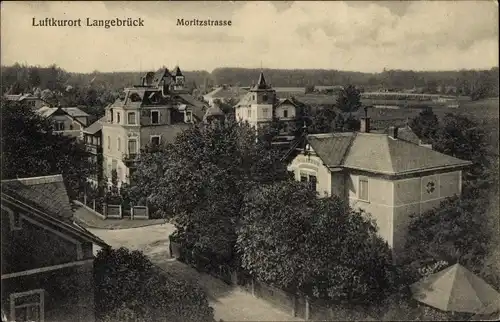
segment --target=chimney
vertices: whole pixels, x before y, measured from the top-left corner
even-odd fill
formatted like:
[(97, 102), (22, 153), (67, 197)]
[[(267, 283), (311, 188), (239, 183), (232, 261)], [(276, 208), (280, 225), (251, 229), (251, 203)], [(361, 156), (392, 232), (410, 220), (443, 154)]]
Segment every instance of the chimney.
[(392, 126), (390, 127), (389, 128), (389, 134), (388, 132), (389, 137), (394, 138), (392, 139), (397, 139), (398, 131), (398, 127)]
[(369, 133), (370, 131), (370, 119), (368, 116), (368, 108), (366, 105), (364, 108), (365, 115), (361, 118), (360, 131), (361, 132), (365, 133)]

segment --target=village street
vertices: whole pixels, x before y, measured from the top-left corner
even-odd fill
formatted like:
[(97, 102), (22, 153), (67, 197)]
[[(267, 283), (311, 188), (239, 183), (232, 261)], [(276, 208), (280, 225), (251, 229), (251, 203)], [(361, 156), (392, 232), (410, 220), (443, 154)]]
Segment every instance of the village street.
[(232, 287), (209, 275), (200, 273), (181, 262), (169, 258), (169, 242), (168, 237), (175, 229), (173, 225), (166, 223), (157, 225), (136, 228), (111, 230), (107, 229), (86, 228), (91, 232), (101, 238), (113, 247), (126, 247), (132, 250), (141, 250), (158, 266), (176, 276), (196, 281), (207, 293), (211, 305), (214, 309), (215, 320), (234, 321), (301, 321), (301, 320), (283, 312), (267, 303), (238, 288)]

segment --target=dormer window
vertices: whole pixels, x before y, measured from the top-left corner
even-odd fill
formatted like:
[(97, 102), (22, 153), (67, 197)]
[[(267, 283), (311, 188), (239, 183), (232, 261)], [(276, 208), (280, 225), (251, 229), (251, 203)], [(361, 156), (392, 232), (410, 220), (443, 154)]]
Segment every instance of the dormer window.
[(268, 101), (268, 96), (269, 95), (265, 94), (263, 96), (263, 101), (266, 102)]
[(283, 116), (284, 118), (288, 118), (288, 110), (283, 110)]
[(131, 93), (129, 97), (132, 102), (137, 102), (141, 101), (141, 96), (140, 98), (139, 94), (135, 93)]

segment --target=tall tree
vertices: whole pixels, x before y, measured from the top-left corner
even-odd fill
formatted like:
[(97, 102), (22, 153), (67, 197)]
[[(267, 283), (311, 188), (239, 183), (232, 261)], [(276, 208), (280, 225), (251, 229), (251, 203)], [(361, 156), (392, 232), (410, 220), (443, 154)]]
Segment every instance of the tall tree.
[(339, 197), (334, 197), (318, 199), (315, 192), (306, 184), (294, 181), (286, 181), (258, 187), (247, 196), (242, 210), (243, 218), (241, 227), (238, 231), (238, 248), (242, 256), (242, 265), (252, 274), (263, 281), (293, 292), (301, 292), (317, 298), (352, 304), (371, 304), (382, 299), (401, 286), (398, 269), (392, 264), (390, 251), (386, 243), (376, 235), (376, 228), (371, 220), (366, 219), (366, 214), (352, 210)]
[(74, 198), (83, 187), (87, 177), (91, 174), (92, 169), (88, 161), (89, 154), (85, 151), (84, 146), (74, 138), (53, 133), (53, 128), (50, 121), (42, 117), (26, 105), (2, 99), (2, 121), (3, 121), (1, 142), (2, 152), (2, 179), (21, 177), (41, 176), (55, 174), (63, 174), (70, 196)]
[(353, 85), (347, 85), (339, 94), (337, 100), (337, 106), (341, 111), (346, 112), (350, 114), (357, 111), (361, 106), (361, 95), (359, 90)]
[(437, 117), (430, 108), (424, 108), (419, 114), (419, 115), (414, 118), (410, 121), (409, 125), (414, 133), (420, 138), (425, 141), (431, 141), (435, 137), (437, 129), (439, 128), (439, 122)]
[(279, 180), (288, 179), (286, 168), (279, 160), (281, 155), (261, 140), (257, 140), (255, 130), (247, 125), (241, 125), (229, 118), (226, 122), (216, 122), (207, 126), (199, 125), (188, 129), (178, 135), (174, 143), (162, 148), (156, 152), (142, 154), (136, 173), (132, 179), (131, 195), (141, 196), (146, 199), (165, 216), (172, 216), (180, 235), (190, 248), (205, 254), (212, 254), (215, 262), (220, 258), (220, 262), (234, 258), (235, 231), (244, 195), (253, 185)]

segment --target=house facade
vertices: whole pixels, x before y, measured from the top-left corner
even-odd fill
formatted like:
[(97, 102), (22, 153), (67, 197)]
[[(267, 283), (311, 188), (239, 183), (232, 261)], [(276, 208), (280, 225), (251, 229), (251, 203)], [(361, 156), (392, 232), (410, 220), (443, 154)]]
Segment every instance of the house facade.
[(61, 175), (10, 180), (2, 181), (2, 200), (1, 204), (2, 222), (2, 312), (11, 321), (95, 321), (93, 281), (93, 246), (106, 247), (104, 242), (84, 229), (73, 223), (71, 205)]
[(293, 172), (296, 180), (310, 182), (320, 197), (337, 195), (347, 202), (355, 209), (362, 209), (369, 213), (378, 225), (379, 233), (397, 253), (404, 245), (404, 241), (411, 214), (420, 214), (439, 205), (445, 198), (461, 194), (462, 184), (462, 171), (471, 165), (471, 162), (458, 159), (438, 152), (427, 147), (410, 142), (397, 136), (398, 131), (394, 129), (389, 133), (370, 133), (368, 120), (362, 119), (362, 132), (352, 133), (337, 133), (306, 135), (296, 143), (288, 169)]
[(86, 113), (75, 107), (66, 108), (58, 107), (54, 107), (44, 106), (37, 110), (40, 115), (51, 120), (54, 126), (54, 133), (60, 133), (60, 134), (74, 137), (81, 138), (82, 134), (82, 131), (87, 124), (89, 115)]
[(129, 182), (129, 178), (133, 173), (138, 155), (143, 149), (152, 146), (172, 142), (178, 134), (195, 123), (203, 121), (207, 107), (204, 103), (198, 101), (184, 90), (185, 79), (179, 67), (177, 66), (171, 74), (168, 69), (161, 70), (155, 73), (149, 71), (142, 79), (140, 85), (125, 89), (122, 95), (112, 104), (105, 109), (105, 119), (102, 124), (103, 169), (105, 175), (109, 180), (115, 170), (118, 182)]
[(83, 142), (84, 142), (86, 151), (90, 153), (89, 162), (91, 169), (91, 175), (88, 179), (95, 184), (99, 183), (101, 181), (103, 174), (102, 168), (103, 164), (102, 137), (102, 126), (106, 119), (106, 117), (103, 117), (82, 130), (83, 136)]

